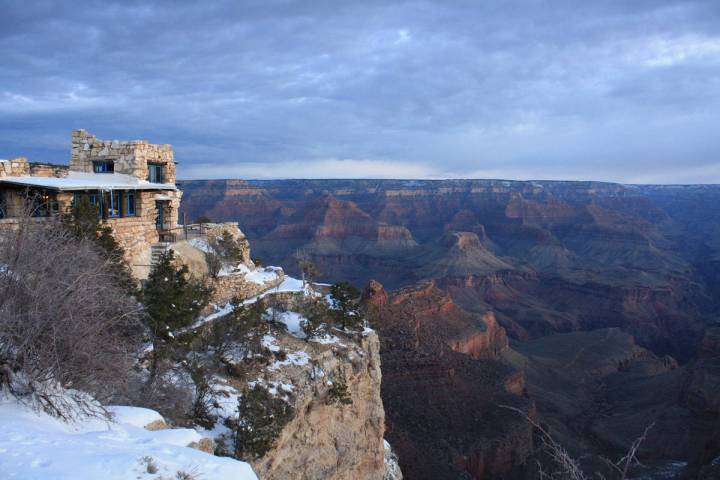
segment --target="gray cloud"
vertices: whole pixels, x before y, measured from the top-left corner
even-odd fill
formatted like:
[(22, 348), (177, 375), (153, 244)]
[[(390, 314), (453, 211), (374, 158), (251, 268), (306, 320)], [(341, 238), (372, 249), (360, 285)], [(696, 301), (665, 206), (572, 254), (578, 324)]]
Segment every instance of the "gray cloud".
[(68, 158), (70, 129), (84, 127), (103, 138), (146, 138), (157, 143), (173, 143), (182, 177), (473, 177), (598, 179), (631, 182), (720, 182), (720, 14), (720, 5), (713, 0), (487, 1), (371, 1), (353, 2), (277, 0), (196, 2), (95, 1), (85, 2), (0, 0), (0, 158), (24, 154), (36, 160), (64, 161)]

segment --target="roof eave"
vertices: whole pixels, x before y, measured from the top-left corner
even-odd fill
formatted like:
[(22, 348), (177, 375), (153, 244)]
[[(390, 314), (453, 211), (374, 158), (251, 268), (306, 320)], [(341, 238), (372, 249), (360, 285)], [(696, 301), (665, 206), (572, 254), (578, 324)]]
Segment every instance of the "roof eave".
[(50, 185), (45, 185), (34, 183), (29, 183), (0, 179), (0, 185), (7, 184), (24, 187), (30, 187), (43, 189), (57, 192), (64, 191), (76, 191), (99, 190), (107, 191), (112, 190), (131, 190), (152, 191), (156, 190), (167, 191), (178, 191), (177, 187), (165, 184), (149, 185), (119, 185), (115, 186), (101, 185), (64, 186)]

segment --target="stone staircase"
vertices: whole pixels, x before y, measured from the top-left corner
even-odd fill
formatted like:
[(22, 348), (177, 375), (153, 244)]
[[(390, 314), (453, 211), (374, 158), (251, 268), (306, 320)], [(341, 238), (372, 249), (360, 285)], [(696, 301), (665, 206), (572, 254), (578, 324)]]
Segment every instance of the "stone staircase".
[(159, 261), (162, 256), (169, 248), (169, 243), (164, 242), (160, 243), (156, 243), (151, 246), (151, 265), (153, 266), (157, 265)]

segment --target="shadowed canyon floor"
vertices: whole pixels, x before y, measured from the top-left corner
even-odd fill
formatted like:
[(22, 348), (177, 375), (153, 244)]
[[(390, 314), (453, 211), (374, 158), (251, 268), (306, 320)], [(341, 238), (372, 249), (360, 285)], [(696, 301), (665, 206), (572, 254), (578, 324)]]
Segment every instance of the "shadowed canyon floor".
[(687, 475), (693, 479), (720, 454), (716, 436), (719, 418), (716, 355), (712, 325), (720, 316), (720, 186), (634, 186), (589, 182), (312, 180), (259, 181), (217, 180), (181, 182), (183, 205), (189, 220), (205, 215), (219, 221), (238, 221), (252, 242), (256, 254), (268, 262), (292, 266), (299, 251), (318, 265), (323, 281), (349, 280), (361, 287), (373, 278), (393, 292), (387, 293), (376, 283), (367, 292), (379, 298), (377, 322), (382, 338), (383, 397), (388, 417), (388, 435), (409, 478), (489, 478), (526, 476), (533, 443), (526, 425), (498, 405), (511, 404), (532, 413), (536, 405), (539, 418), (576, 451), (616, 454), (653, 421), (655, 433), (642, 452), (650, 459), (688, 464)]

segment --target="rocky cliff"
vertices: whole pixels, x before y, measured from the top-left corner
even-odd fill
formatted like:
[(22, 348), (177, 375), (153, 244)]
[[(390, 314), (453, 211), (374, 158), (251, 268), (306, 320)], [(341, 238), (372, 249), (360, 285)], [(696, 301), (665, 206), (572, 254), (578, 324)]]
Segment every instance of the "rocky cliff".
[(523, 372), (497, 360), (508, 347), (504, 329), (497, 325), (492, 314), (467, 312), (456, 305), (448, 295), (429, 282), (388, 294), (378, 282), (371, 282), (363, 295), (377, 308), (376, 326), (382, 338), (381, 356), (383, 364), (382, 396), (387, 414), (387, 437), (399, 454), (402, 470), (408, 478), (418, 479), (497, 478), (521, 478), (533, 449), (529, 424), (520, 416), (499, 406), (510, 404), (531, 414), (532, 406), (525, 393)]
[[(380, 343), (376, 331), (361, 326), (359, 331), (338, 328), (333, 319), (332, 302), (326, 288), (311, 285), (286, 276), (280, 267), (256, 267), (250, 259), (250, 244), (235, 224), (216, 224), (208, 227), (204, 235), (171, 245), (176, 261), (189, 267), (190, 274), (207, 282), (213, 290), (211, 306), (194, 328), (185, 365), (193, 365), (193, 391), (188, 391), (188, 397), (206, 391), (203, 401), (196, 399), (186, 410), (207, 412), (199, 418), (214, 435), (218, 452), (252, 462), (253, 469), (262, 480), (355, 480), (402, 480), (402, 475), (391, 447), (384, 439), (385, 417), (381, 396)], [(322, 335), (308, 338), (303, 326), (307, 311), (322, 312), (320, 320), (328, 331)], [(249, 437), (239, 441), (238, 427), (251, 423)], [(214, 260), (218, 262), (214, 275), (207, 276)], [(205, 383), (197, 381), (201, 374)], [(337, 401), (338, 390), (342, 401)]]
[[(291, 337), (278, 337), (274, 345), (290, 352), (305, 352), (309, 358), (306, 364), (299, 365), (291, 364), (276, 369), (270, 368), (263, 371), (258, 378), (263, 384), (292, 386), (291, 402), (294, 413), (293, 419), (284, 427), (273, 449), (252, 464), (259, 478), (270, 480), (302, 479), (352, 480), (356, 479), (381, 480), (385, 477), (384, 411), (380, 395), (381, 374), (378, 335), (372, 331), (357, 339), (345, 337), (329, 344), (299, 341)], [(342, 381), (347, 386), (352, 405), (337, 405), (328, 403), (328, 393), (331, 383)]]
[[(190, 216), (206, 214), (217, 220), (241, 220), (257, 254), (294, 270), (294, 253), (301, 248), (313, 258), (326, 281), (350, 280), (361, 286), (373, 277), (392, 289), (432, 278), (453, 283), (455, 299), (470, 309), (491, 307), (512, 338), (533, 338), (555, 332), (621, 326), (652, 350), (688, 361), (701, 337), (704, 325), (696, 320), (720, 309), (720, 244), (716, 240), (720, 227), (720, 187), (643, 187), (594, 182), (526, 182), (482, 180), (412, 181), (382, 180), (329, 180), (241, 181), (182, 181), (184, 205)], [(482, 283), (499, 276), (505, 284), (484, 294), (473, 287), (463, 293), (462, 282)]]
[(383, 364), (383, 395), (390, 438), (410, 478), (482, 478), (519, 476), (529, 461), (532, 442), (524, 424), (496, 409), (500, 403), (514, 405), (531, 413), (535, 401), (539, 418), (549, 423), (578, 452), (617, 453), (648, 424), (657, 421), (658, 438), (648, 443), (647, 454), (656, 461), (687, 461), (690, 475), (711, 464), (719, 453), (712, 439), (717, 433), (716, 362), (711, 354), (718, 340), (708, 327), (720, 314), (720, 186), (637, 186), (590, 182), (521, 182), (486, 180), (413, 181), (343, 180), (231, 181), (183, 182), (187, 210), (219, 220), (240, 220), (260, 256), (291, 266), (299, 249), (319, 265), (322, 281), (349, 280), (359, 286), (374, 278), (395, 291), (388, 293), (374, 282), (366, 294), (376, 303)]

